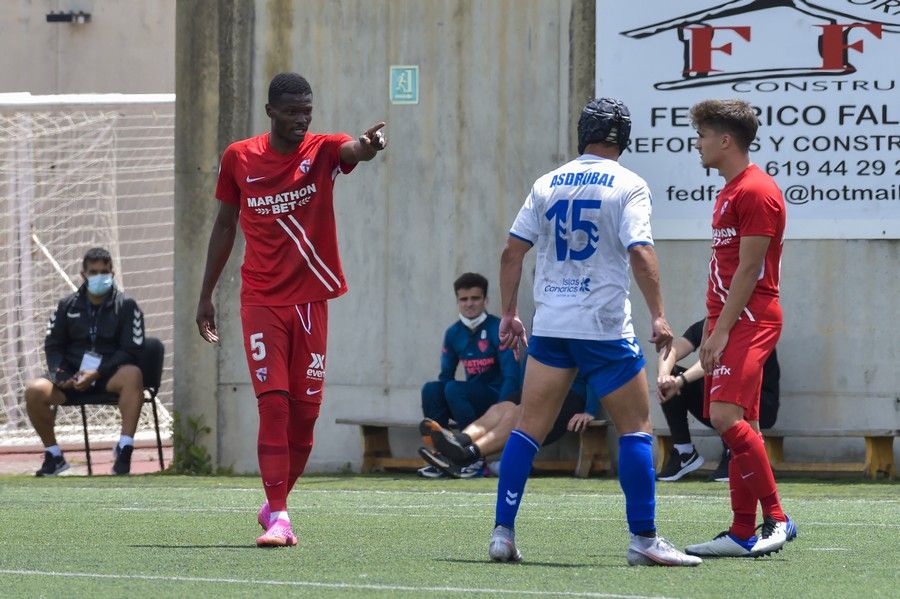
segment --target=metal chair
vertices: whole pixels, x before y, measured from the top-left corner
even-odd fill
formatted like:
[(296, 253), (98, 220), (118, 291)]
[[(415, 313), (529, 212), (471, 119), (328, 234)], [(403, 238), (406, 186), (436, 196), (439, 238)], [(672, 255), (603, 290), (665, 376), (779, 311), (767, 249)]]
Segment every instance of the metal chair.
[[(161, 437), (156, 400), (161, 383), (165, 349), (161, 341), (157, 338), (145, 337), (144, 346), (138, 361), (138, 365), (143, 374), (144, 388), (144, 403), (150, 403), (152, 409), (160, 468), (164, 470), (164, 463)], [(118, 395), (112, 393), (102, 392), (103, 393), (74, 394), (66, 393), (67, 401), (60, 406), (65, 407), (80, 407), (82, 419), (85, 450), (88, 470), (88, 475), (93, 475), (87, 423), (86, 405), (118, 405)]]

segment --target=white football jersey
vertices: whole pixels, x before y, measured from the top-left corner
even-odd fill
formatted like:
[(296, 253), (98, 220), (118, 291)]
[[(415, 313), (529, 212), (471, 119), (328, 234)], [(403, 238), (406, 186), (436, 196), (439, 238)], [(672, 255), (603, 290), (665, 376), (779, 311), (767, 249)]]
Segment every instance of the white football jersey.
[(534, 335), (591, 340), (614, 340), (634, 337), (629, 296), (630, 281), (628, 249), (636, 244), (653, 244), (650, 224), (651, 194), (644, 180), (615, 161), (588, 154), (580, 157), (539, 178), (535, 183), (510, 230), (510, 234), (532, 244), (537, 251), (534, 287), (535, 314), (532, 331)]

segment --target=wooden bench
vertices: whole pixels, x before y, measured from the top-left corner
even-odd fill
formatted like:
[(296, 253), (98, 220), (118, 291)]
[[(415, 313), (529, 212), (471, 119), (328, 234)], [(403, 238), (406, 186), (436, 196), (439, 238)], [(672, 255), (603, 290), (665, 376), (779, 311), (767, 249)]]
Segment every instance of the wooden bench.
[[(359, 426), (361, 430), (363, 446), (363, 457), (361, 472), (366, 473), (385, 470), (414, 470), (426, 464), (419, 458), (394, 457), (389, 440), (389, 428), (418, 429), (419, 421), (392, 419), (365, 419), (337, 418), (335, 423)], [(608, 421), (604, 420), (592, 420), (585, 431), (579, 434), (579, 451), (577, 460), (536, 460), (533, 470), (557, 472), (574, 472), (575, 476), (586, 478), (592, 473), (599, 473), (609, 471), (611, 466), (606, 438)], [(423, 443), (431, 444), (430, 439), (423, 439)]]
[[(896, 475), (893, 452), (893, 441), (900, 433), (899, 429), (876, 429), (854, 430), (832, 429), (809, 430), (774, 428), (763, 431), (764, 442), (770, 463), (775, 471), (784, 472), (854, 472), (861, 471), (869, 478), (884, 478), (893, 479)], [(783, 446), (784, 438), (850, 438), (864, 438), (866, 446), (865, 463), (851, 462), (803, 462), (785, 461)], [(673, 447), (670, 431), (666, 428), (655, 428), (654, 433), (657, 439), (656, 459), (657, 469), (661, 468), (666, 457)], [(692, 436), (705, 437), (718, 436), (714, 430), (705, 428), (690, 431)]]

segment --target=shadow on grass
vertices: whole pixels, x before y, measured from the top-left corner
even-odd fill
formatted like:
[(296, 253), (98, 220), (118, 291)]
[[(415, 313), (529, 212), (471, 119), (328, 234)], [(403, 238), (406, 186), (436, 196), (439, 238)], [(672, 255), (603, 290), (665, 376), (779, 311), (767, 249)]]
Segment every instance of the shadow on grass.
[(151, 544), (138, 544), (128, 546), (134, 548), (149, 549), (147, 548), (162, 549), (248, 549), (259, 550), (259, 548), (254, 545), (241, 545), (213, 544), (201, 545), (197, 544), (181, 545)]
[[(573, 569), (576, 568), (583, 568), (587, 565), (601, 565), (599, 564), (582, 564), (546, 562), (532, 561), (526, 560), (519, 563), (511, 563), (507, 567), (525, 568), (537, 566), (544, 567)], [(441, 558), (434, 561), (463, 564), (474, 564), (483, 565), (493, 563), (486, 559), (459, 559)]]

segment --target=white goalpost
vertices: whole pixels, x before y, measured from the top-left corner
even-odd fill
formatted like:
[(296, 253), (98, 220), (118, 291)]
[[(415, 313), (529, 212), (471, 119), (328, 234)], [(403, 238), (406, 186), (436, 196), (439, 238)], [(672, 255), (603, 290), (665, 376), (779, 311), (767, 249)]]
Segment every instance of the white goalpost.
[[(113, 254), (117, 285), (138, 302), (145, 314), (146, 335), (161, 338), (167, 350), (158, 408), (165, 436), (171, 429), (173, 296), (174, 94), (129, 95), (106, 94), (39, 96), (0, 93), (0, 317), (0, 446), (39, 444), (25, 412), (23, 392), (26, 381), (45, 373), (44, 340), (47, 322), (60, 300), (81, 285), (81, 261), (86, 249), (96, 246), (106, 247)], [(116, 407), (88, 406), (93, 440), (117, 439), (121, 422)], [(77, 410), (59, 410), (56, 432), (61, 443), (81, 441), (80, 414)], [(143, 410), (137, 437), (153, 436), (149, 410)]]

